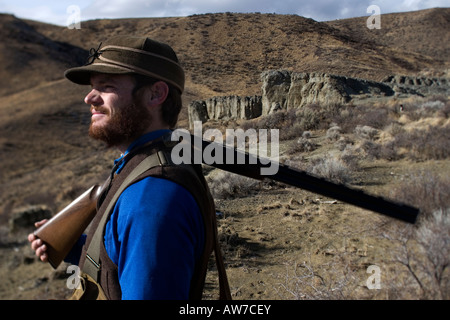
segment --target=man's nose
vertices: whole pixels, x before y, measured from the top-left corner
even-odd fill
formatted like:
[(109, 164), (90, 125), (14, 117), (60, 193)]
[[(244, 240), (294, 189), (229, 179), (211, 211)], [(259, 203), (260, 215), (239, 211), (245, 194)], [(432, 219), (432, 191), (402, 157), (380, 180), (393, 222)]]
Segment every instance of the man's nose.
[(94, 105), (94, 106), (103, 104), (102, 103), (102, 100), (98, 91), (94, 89), (92, 89), (86, 96), (84, 100), (85, 103), (89, 105)]

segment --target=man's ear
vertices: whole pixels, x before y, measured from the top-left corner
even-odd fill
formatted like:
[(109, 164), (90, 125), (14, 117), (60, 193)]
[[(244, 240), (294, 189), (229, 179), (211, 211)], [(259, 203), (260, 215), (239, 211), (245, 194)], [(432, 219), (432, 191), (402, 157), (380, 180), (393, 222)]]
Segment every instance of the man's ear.
[(166, 100), (169, 93), (169, 89), (168, 84), (162, 81), (158, 81), (151, 86), (149, 94), (151, 94), (150, 95), (147, 100), (150, 106), (154, 106), (161, 105)]

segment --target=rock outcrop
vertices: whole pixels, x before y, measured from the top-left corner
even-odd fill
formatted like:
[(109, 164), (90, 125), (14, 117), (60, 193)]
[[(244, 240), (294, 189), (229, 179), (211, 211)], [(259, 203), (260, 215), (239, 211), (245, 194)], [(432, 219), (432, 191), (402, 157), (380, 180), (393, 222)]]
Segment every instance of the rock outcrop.
[(204, 101), (193, 101), (189, 107), (189, 118), (191, 128), (194, 121), (245, 119), (250, 119), (269, 114), (279, 110), (289, 110), (293, 108), (300, 108), (312, 104), (324, 105), (329, 104), (344, 104), (351, 102), (362, 103), (384, 97), (406, 97), (412, 95), (422, 96), (435, 95), (449, 95), (449, 81), (445, 78), (434, 78), (403, 76), (399, 75), (388, 77), (383, 82), (378, 82), (323, 73), (301, 73), (283, 70), (262, 72), (261, 76), (262, 86), (262, 96), (241, 97), (237, 96), (214, 97)]
[(299, 73), (287, 71), (268, 71), (261, 74), (262, 84), (262, 114), (266, 115), (278, 110), (288, 110), (294, 108), (299, 108), (311, 104), (344, 104), (349, 102), (357, 96), (378, 95), (389, 96), (395, 94), (390, 86), (383, 83), (328, 74), (322, 73)]
[(396, 76), (390, 76), (383, 80), (383, 82), (389, 84), (393, 89), (397, 95), (402, 94), (411, 94), (423, 96), (434, 95), (450, 95), (449, 84), (448, 79), (444, 78), (415, 77), (410, 76), (394, 75)]
[(189, 121), (192, 126), (193, 121), (200, 121), (205, 122), (209, 120), (219, 120), (242, 119), (250, 119), (258, 117), (262, 114), (261, 96), (247, 96), (243, 97), (237, 96), (226, 96), (222, 97), (214, 97), (204, 101), (193, 101), (189, 106)]

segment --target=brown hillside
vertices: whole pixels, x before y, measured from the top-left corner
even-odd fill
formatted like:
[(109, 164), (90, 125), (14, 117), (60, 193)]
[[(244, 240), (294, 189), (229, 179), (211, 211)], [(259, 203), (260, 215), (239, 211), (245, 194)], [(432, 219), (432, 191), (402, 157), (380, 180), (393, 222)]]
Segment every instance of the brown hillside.
[(98, 20), (83, 22), (81, 31), (30, 22), (39, 32), (56, 41), (64, 41), (85, 49), (99, 45), (99, 41), (116, 34), (132, 34), (147, 35), (169, 43), (174, 47), (187, 71), (189, 88), (195, 96), (198, 89), (200, 95), (217, 94), (259, 94), (259, 75), (263, 70), (283, 68), (298, 71), (312, 72), (317, 71), (380, 80), (389, 74), (412, 74), (427, 69), (440, 69), (446, 62), (443, 53), (448, 52), (448, 41), (443, 41), (442, 36), (448, 25), (449, 9), (434, 9), (415, 12), (387, 15), (383, 15), (381, 30), (369, 30), (366, 26), (366, 18), (358, 18), (328, 23), (322, 23), (294, 15), (252, 14), (210, 14), (176, 18), (165, 18)]
[[(73, 154), (74, 145), (78, 147), (77, 155), (90, 143), (84, 135), (87, 126), (86, 109), (82, 99), (87, 89), (73, 85), (63, 79), (63, 72), (67, 67), (83, 64), (89, 47), (97, 47), (99, 42), (115, 34), (135, 34), (146, 35), (169, 43), (175, 48), (184, 67), (188, 78), (184, 98), (185, 106), (193, 99), (202, 99), (217, 95), (239, 94), (244, 95), (260, 94), (260, 73), (269, 69), (284, 69), (309, 72), (317, 71), (377, 80), (391, 74), (414, 74), (427, 70), (441, 71), (448, 67), (450, 61), (438, 58), (449, 51), (449, 41), (442, 41), (443, 35), (447, 35), (448, 20), (450, 9), (434, 9), (415, 12), (382, 15), (382, 30), (367, 30), (364, 17), (324, 23), (294, 15), (256, 14), (210, 14), (171, 18), (99, 20), (83, 22), (81, 30), (70, 29), (32, 21), (24, 21), (9, 15), (0, 15), (1, 30), (0, 61), (4, 67), (0, 71), (1, 86), (0, 93), (0, 125), (2, 160), (2, 178), (7, 179), (11, 173), (17, 174), (45, 166), (52, 161), (44, 151), (49, 140), (55, 145), (51, 156)], [(187, 126), (185, 109), (181, 117), (180, 126)]]
[[(270, 69), (284, 69), (299, 72), (322, 72), (375, 80), (394, 74), (415, 75), (424, 73), (447, 76), (450, 63), (448, 33), (450, 8), (442, 8), (422, 11), (381, 15), (382, 30), (368, 30), (365, 17), (328, 22), (319, 22), (294, 15), (220, 13), (184, 17), (100, 20), (82, 22), (80, 31), (33, 21), (18, 19), (10, 15), (0, 15), (0, 182), (0, 261), (7, 261), (0, 269), (0, 275), (5, 281), (0, 284), (0, 298), (18, 298), (31, 299), (62, 295), (51, 290), (54, 285), (43, 273), (47, 265), (38, 264), (31, 256), (24, 236), (11, 234), (5, 226), (16, 208), (31, 205), (47, 205), (55, 213), (92, 184), (101, 182), (108, 173), (117, 154), (88, 138), (87, 131), (90, 120), (88, 108), (82, 100), (89, 87), (76, 86), (63, 78), (65, 68), (83, 64), (91, 47), (97, 48), (100, 41), (117, 34), (144, 35), (172, 44), (186, 70), (187, 79), (184, 100), (185, 107), (193, 100), (222, 95), (261, 95), (260, 73)], [(358, 253), (357, 261), (348, 261), (349, 266), (369, 266), (392, 247), (386, 239), (380, 247), (377, 238), (362, 241), (360, 235), (367, 235), (363, 220), (378, 216), (345, 207), (342, 203), (332, 207), (302, 191), (278, 188), (270, 185), (268, 193), (251, 200), (247, 198), (232, 202), (218, 202), (218, 208), (235, 221), (222, 231), (232, 247), (237, 245), (235, 268), (228, 259), (234, 297), (279, 299), (265, 282), (287, 267), (302, 267), (308, 259), (298, 256), (298, 264), (293, 265), (291, 255), (315, 252), (313, 258), (340, 258), (342, 253)], [(355, 181), (361, 186), (379, 190), (399, 177), (407, 177), (409, 165), (406, 161), (393, 164), (364, 162)], [(397, 113), (396, 101), (392, 101), (388, 114), (396, 120), (390, 131), (405, 134), (398, 127), (415, 119), (412, 110), (409, 118)], [(312, 154), (328, 153), (331, 144), (322, 132), (313, 132), (314, 143), (324, 146)], [(179, 126), (188, 127), (187, 106), (182, 111)], [(440, 107), (439, 121), (448, 121), (448, 108)], [(437, 170), (448, 171), (448, 161), (432, 164)], [(431, 106), (446, 106), (445, 96), (443, 101), (428, 101)], [(293, 230), (291, 235), (279, 222), (291, 224)], [(256, 257), (266, 257), (273, 271)], [(365, 249), (375, 247), (378, 251), (365, 255)], [(354, 114), (344, 110), (349, 122)], [(360, 294), (349, 293), (350, 298), (365, 296)], [(375, 118), (384, 109), (369, 115)], [(357, 250), (351, 243), (360, 241)], [(365, 269), (361, 269), (362, 277), (367, 277)], [(353, 216), (363, 217), (359, 223)], [(345, 226), (338, 233), (336, 226)], [(241, 280), (238, 276), (241, 271), (245, 274)], [(340, 240), (342, 245), (332, 248)], [(272, 219), (264, 225), (265, 218)], [(277, 239), (281, 234), (287, 239)], [(242, 289), (236, 289), (242, 281)], [(344, 239), (335, 239), (336, 234)]]
[[(436, 58), (449, 50), (449, 41), (442, 41), (442, 35), (448, 34), (446, 28), (450, 9), (434, 9), (423, 11), (382, 15), (382, 30), (367, 30), (364, 17), (324, 23), (294, 15), (254, 14), (211, 14), (172, 18), (98, 20), (83, 22), (80, 31), (32, 21), (24, 21), (9, 15), (0, 15), (1, 30), (0, 60), (4, 66), (0, 71), (2, 85), (0, 91), (0, 141), (2, 169), (1, 178), (5, 179), (47, 166), (59, 157), (63, 160), (66, 155), (78, 155), (95, 146), (85, 136), (88, 121), (83, 96), (87, 88), (76, 86), (63, 79), (63, 72), (67, 67), (83, 64), (89, 48), (98, 46), (99, 41), (117, 34), (135, 34), (146, 35), (169, 43), (175, 48), (183, 65), (186, 69), (187, 83), (184, 98), (185, 106), (193, 99), (203, 99), (216, 95), (238, 94), (243, 95), (260, 94), (260, 72), (270, 69), (284, 69), (309, 72), (317, 71), (377, 80), (391, 74), (413, 74), (426, 70), (444, 70), (450, 61)], [(187, 126), (186, 107), (181, 116), (180, 126)], [(52, 145), (50, 152), (45, 149), (48, 144)]]
[(382, 15), (381, 22), (381, 29), (376, 29), (360, 28), (366, 23), (367, 17), (347, 19), (327, 22), (329, 26), (336, 28), (346, 33), (354, 39), (360, 42), (367, 42), (375, 41), (382, 46), (404, 51), (406, 53), (413, 52), (430, 57), (440, 63), (444, 64), (449, 62), (450, 50), (448, 44), (450, 41), (450, 34), (448, 31), (450, 24), (450, 9), (443, 9), (435, 8), (416, 12), (409, 14), (405, 14), (399, 13)]
[(41, 84), (44, 82), (50, 82), (61, 78), (61, 70), (71, 65), (82, 62), (79, 55), (85, 55), (85, 51), (70, 44), (65, 42), (52, 41), (37, 31), (29, 24), (10, 15), (0, 14), (0, 64), (2, 67), (0, 73), (0, 96), (18, 92)]

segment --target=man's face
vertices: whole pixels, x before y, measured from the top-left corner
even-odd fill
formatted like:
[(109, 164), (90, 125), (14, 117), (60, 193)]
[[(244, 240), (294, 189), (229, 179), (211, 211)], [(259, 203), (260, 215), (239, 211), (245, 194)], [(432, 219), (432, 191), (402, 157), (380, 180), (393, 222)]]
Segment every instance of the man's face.
[(142, 135), (149, 126), (151, 122), (151, 117), (146, 108), (133, 97), (133, 91), (135, 84), (133, 77), (126, 75), (93, 74), (91, 77), (91, 85), (92, 89), (85, 98), (85, 103), (91, 105), (91, 124), (89, 130), (89, 134), (92, 138), (106, 142), (108, 146), (125, 147), (135, 139)]

